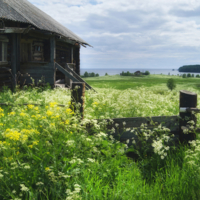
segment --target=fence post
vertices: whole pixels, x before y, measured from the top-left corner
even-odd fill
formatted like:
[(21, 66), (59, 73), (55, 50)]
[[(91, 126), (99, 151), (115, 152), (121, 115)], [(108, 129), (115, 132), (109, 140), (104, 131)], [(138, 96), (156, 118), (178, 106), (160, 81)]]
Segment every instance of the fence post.
[[(180, 91), (180, 96), (179, 113), (180, 118), (179, 121), (179, 139), (181, 143), (184, 143), (190, 141), (188, 140), (193, 140), (197, 137), (196, 136), (195, 132), (190, 133), (186, 134), (184, 134), (184, 129), (188, 130), (187, 129), (187, 122), (191, 120), (192, 120), (195, 122), (194, 126), (196, 126), (196, 122), (197, 120), (195, 115), (191, 111), (189, 112), (185, 109), (190, 108), (196, 108), (197, 104), (197, 94), (189, 91), (183, 90)], [(185, 110), (185, 112), (182, 111)]]
[[(73, 82), (72, 85), (71, 101), (72, 105), (74, 103), (80, 103), (79, 111), (80, 111), (82, 118), (83, 120), (84, 116), (84, 98), (82, 97), (85, 97), (85, 83), (81, 82)], [(74, 111), (78, 108), (74, 107)]]

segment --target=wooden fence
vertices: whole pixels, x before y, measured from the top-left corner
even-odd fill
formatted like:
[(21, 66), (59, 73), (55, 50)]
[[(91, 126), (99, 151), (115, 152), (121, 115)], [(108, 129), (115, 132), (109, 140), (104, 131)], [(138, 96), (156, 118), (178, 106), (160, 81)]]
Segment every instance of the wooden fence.
[[(182, 143), (188, 143), (188, 141), (196, 139), (196, 132), (200, 132), (200, 128), (196, 129), (196, 123), (197, 119), (196, 118), (195, 113), (200, 112), (200, 109), (197, 108), (197, 94), (186, 90), (181, 90), (179, 98), (179, 115), (173, 116), (164, 116), (144, 117), (122, 118), (116, 118), (112, 119), (113, 123), (109, 123), (107, 126), (107, 130), (116, 130), (112, 133), (113, 137), (120, 140), (122, 142), (129, 140), (128, 146), (130, 145), (133, 139), (137, 141), (137, 137), (134, 132), (130, 131), (136, 128), (137, 132), (141, 132), (141, 129), (145, 129), (141, 126), (144, 123), (147, 130), (152, 130), (160, 125), (169, 129), (170, 129), (170, 134), (174, 134), (173, 144), (177, 144)], [(85, 90), (83, 86), (78, 88), (78, 94), (83, 96)], [(187, 123), (192, 120), (194, 121), (194, 127), (192, 131)], [(83, 107), (84, 102), (81, 100), (81, 96), (76, 97), (76, 102), (80, 102)], [(84, 118), (84, 110), (80, 108), (80, 112), (82, 113), (82, 117)], [(90, 125), (87, 131), (91, 132), (92, 128)], [(111, 119), (105, 119), (109, 122)], [(77, 83), (73, 83), (75, 88), (75, 86)], [(99, 124), (102, 120), (98, 120)], [(189, 131), (187, 134), (183, 133)], [(108, 134), (111, 134), (109, 131)], [(81, 84), (85, 83), (78, 83)]]

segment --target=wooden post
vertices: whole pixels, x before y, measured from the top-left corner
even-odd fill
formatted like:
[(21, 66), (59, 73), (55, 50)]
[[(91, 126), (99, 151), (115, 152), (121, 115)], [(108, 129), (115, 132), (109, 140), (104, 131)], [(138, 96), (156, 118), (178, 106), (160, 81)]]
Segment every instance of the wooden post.
[(53, 77), (53, 81), (51, 82), (55, 82), (53, 84), (53, 87), (55, 85), (56, 75), (55, 65), (54, 62), (55, 64), (56, 54), (56, 44), (55, 37), (51, 37), (50, 40), (50, 64), (51, 66), (54, 70)]
[(13, 85), (12, 90), (14, 91), (16, 87), (16, 81), (17, 65), (17, 36), (14, 32), (14, 34), (12, 34), (12, 52), (11, 56), (12, 54), (11, 59), (11, 69), (13, 77), (14, 80), (12, 81)]
[(186, 123), (191, 120), (192, 120), (195, 122), (194, 126), (196, 126), (196, 122), (197, 120), (195, 115), (191, 112), (187, 112), (187, 111), (184, 112), (182, 111), (187, 109), (185, 108), (196, 108), (197, 104), (197, 94), (189, 91), (183, 90), (181, 90), (180, 93), (180, 97), (179, 114), (180, 118), (179, 123), (179, 139), (181, 143), (185, 143), (189, 141), (189, 140), (193, 140), (197, 137), (196, 136), (195, 132), (190, 133), (186, 134), (184, 134), (184, 129), (187, 130), (187, 127), (185, 126), (189, 125)]
[[(81, 112), (82, 120), (84, 117), (84, 98), (82, 97), (85, 97), (85, 83), (81, 82), (73, 82), (72, 85), (71, 103), (73, 104), (74, 103), (79, 103), (81, 104), (79, 108), (80, 114)], [(74, 112), (77, 109), (74, 105)]]

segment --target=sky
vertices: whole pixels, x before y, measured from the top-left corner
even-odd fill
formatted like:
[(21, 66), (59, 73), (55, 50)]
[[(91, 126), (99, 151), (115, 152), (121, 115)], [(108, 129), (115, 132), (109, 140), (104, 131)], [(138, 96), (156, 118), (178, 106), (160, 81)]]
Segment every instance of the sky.
[(143, 68), (176, 69), (183, 65), (200, 64), (200, 0), (108, 0), (28, 0), (33, 4), (42, 10), (83, 39), (93, 47), (81, 48), (81, 60), (80, 62), (81, 68)]

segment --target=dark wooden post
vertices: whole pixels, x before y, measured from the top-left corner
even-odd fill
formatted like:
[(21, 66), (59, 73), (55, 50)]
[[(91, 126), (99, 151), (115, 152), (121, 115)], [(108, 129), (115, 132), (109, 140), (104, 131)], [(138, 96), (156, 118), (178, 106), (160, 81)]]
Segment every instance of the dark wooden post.
[(192, 120), (195, 122), (194, 126), (196, 126), (196, 117), (191, 111), (189, 112), (188, 113), (187, 108), (196, 108), (197, 104), (197, 94), (189, 91), (183, 90), (181, 90), (180, 93), (180, 97), (179, 114), (180, 118), (179, 123), (179, 139), (181, 143), (185, 143), (189, 141), (189, 140), (193, 140), (196, 138), (196, 134), (194, 132), (186, 134), (184, 134), (184, 129), (188, 130), (187, 129), (187, 122), (191, 120)]
[(11, 59), (11, 70), (13, 77), (12, 83), (13, 85), (12, 90), (15, 90), (16, 86), (16, 81), (17, 65), (17, 34), (13, 33), (15, 34), (12, 34), (12, 51), (10, 52), (12, 52), (11, 56), (12, 54)]
[(53, 76), (53, 80), (52, 83), (53, 81), (53, 86), (55, 85), (56, 75), (55, 65), (56, 55), (56, 44), (55, 37), (51, 37), (50, 40), (50, 64), (51, 66), (54, 70)]
[[(85, 83), (81, 82), (74, 82), (72, 83), (72, 87), (71, 102), (73, 106), (73, 103), (79, 103), (81, 104), (79, 110), (81, 114), (83, 120), (84, 116), (84, 106), (83, 108), (84, 104), (85, 90)], [(74, 112), (77, 109), (74, 105)]]

